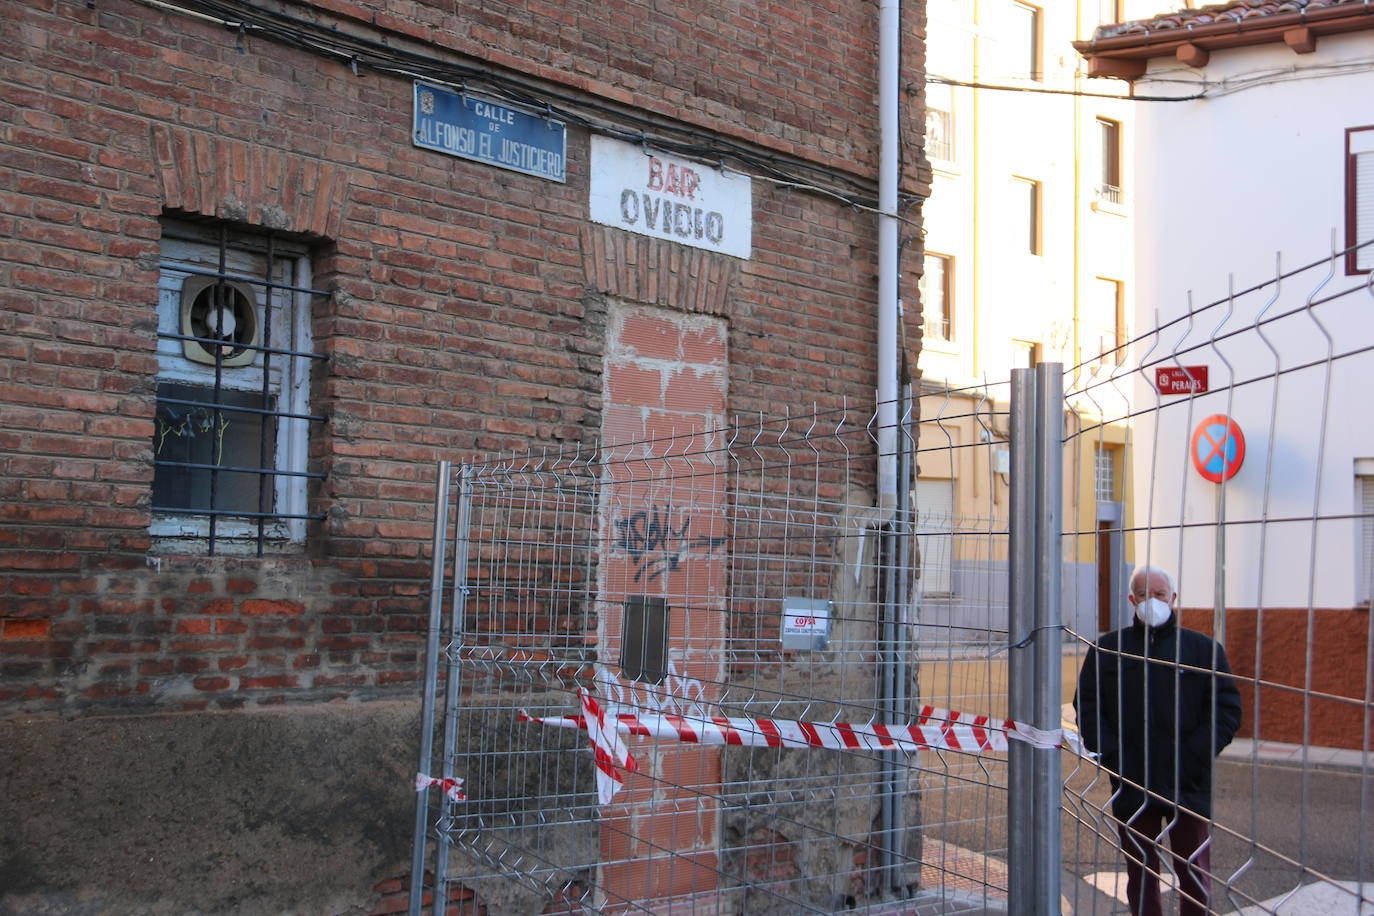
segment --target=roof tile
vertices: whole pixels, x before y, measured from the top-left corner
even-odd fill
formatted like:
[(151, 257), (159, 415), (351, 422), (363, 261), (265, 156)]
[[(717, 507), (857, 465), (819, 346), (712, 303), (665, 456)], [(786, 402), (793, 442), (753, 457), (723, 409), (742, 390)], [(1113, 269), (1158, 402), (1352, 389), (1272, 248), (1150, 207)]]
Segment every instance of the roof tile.
[(1230, 2), (1211, 5), (1196, 9), (1186, 9), (1145, 19), (1101, 26), (1094, 32), (1094, 40), (1132, 35), (1141, 35), (1177, 29), (1187, 29), (1224, 22), (1229, 19), (1238, 23), (1249, 18), (1294, 13), (1344, 5), (1354, 6), (1362, 4), (1366, 0), (1234, 0)]

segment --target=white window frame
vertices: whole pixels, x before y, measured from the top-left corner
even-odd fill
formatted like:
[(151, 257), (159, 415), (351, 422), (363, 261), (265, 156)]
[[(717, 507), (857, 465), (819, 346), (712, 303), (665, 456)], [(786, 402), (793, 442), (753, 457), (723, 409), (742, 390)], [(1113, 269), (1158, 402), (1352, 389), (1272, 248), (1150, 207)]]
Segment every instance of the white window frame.
[(1096, 119), (1099, 142), (1099, 172), (1097, 186), (1094, 190), (1096, 198), (1110, 204), (1121, 205), (1124, 201), (1124, 128), (1120, 121), (1098, 115)]
[[(180, 333), (181, 285), (186, 278), (200, 276), (168, 265), (184, 264), (202, 271), (218, 269), (218, 223), (207, 227), (166, 220), (161, 246), (162, 267), (158, 283), (158, 320), (160, 333)], [(279, 270), (272, 280), (299, 288), (274, 290), (280, 314), (273, 320), (272, 348), (311, 353), (310, 295), (299, 290), (311, 288), (312, 275), (309, 254), (304, 246), (274, 239), (274, 259)], [(279, 412), (307, 414), (309, 405), (310, 359), (273, 354), (268, 375)], [(156, 549), (190, 552), (210, 535), (210, 518), (189, 510), (185, 513), (155, 513), (149, 528)], [(157, 337), (158, 380), (213, 386), (215, 367), (192, 361), (185, 356), (183, 340)], [(300, 473), (306, 470), (309, 445), (308, 420), (278, 417), (272, 468)], [(215, 524), (216, 552), (245, 553), (256, 545), (258, 524), (250, 517), (219, 516)], [(305, 516), (307, 507), (306, 477), (283, 475), (273, 477), (275, 514)], [(261, 256), (251, 255), (242, 240), (251, 233), (230, 233), (225, 273), (228, 277), (262, 281)], [(261, 391), (263, 354), (258, 352), (249, 366), (220, 369), (222, 389)], [(305, 518), (273, 518), (264, 525), (264, 536), (275, 544), (303, 545), (306, 531)], [(259, 327), (266, 327), (265, 287), (249, 283), (257, 297)]]
[[(1118, 491), (1119, 470), (1117, 449), (1108, 443), (1094, 442), (1094, 493), (1096, 502), (1119, 502)], [(1104, 482), (1106, 486), (1104, 494)]]
[(922, 596), (954, 596), (955, 507), (956, 503), (955, 481), (951, 478), (917, 478), (914, 492), (916, 519), (915, 531), (921, 551), (921, 571), (918, 588)]
[(1043, 225), (1044, 190), (1042, 181), (1028, 177), (1015, 175), (1011, 179), (1014, 191), (1024, 203), (1026, 239), (1027, 244), (1022, 254), (1029, 257), (1042, 257), (1045, 251)]
[[(928, 251), (922, 256), (925, 262), (918, 286), (921, 295), (923, 322), (923, 333), (935, 340), (947, 343), (954, 341), (955, 329), (953, 307), (953, 280), (954, 258), (949, 255)], [(933, 260), (940, 262), (942, 283), (940, 290), (943, 308), (939, 323), (944, 323), (945, 332), (932, 331), (932, 320), (927, 310), (929, 304), (929, 263)]]
[[(1007, 15), (1008, 19), (1007, 60), (1009, 68), (1008, 78), (1029, 80), (1038, 82), (1044, 80), (1044, 13), (1041, 7), (1018, 0), (1011, 0)], [(1031, 34), (1025, 35), (1024, 24), (1029, 21)]]
[[(1374, 239), (1374, 126), (1346, 129), (1346, 202), (1347, 246), (1351, 247)], [(1367, 273), (1374, 269), (1374, 245), (1369, 245), (1348, 254), (1346, 269), (1348, 275)]]
[[(953, 163), (957, 155), (957, 147), (955, 135), (955, 124), (953, 87), (946, 83), (928, 82), (926, 86), (926, 150), (929, 157), (936, 162)], [(932, 120), (943, 121), (943, 142), (938, 144), (932, 141)]]
[(1374, 608), (1374, 458), (1355, 460), (1355, 506), (1358, 516), (1355, 523), (1356, 564), (1355, 577), (1355, 604)]

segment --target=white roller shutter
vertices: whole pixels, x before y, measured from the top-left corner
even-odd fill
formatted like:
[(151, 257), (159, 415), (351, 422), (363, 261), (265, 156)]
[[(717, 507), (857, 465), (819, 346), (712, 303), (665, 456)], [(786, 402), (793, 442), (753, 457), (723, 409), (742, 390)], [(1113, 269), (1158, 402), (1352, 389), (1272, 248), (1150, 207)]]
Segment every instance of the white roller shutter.
[(1357, 577), (1358, 601), (1374, 604), (1374, 476), (1362, 475), (1357, 477), (1357, 503), (1362, 517), (1359, 522), (1361, 532), (1360, 545), (1360, 567)]
[(954, 508), (954, 481), (950, 479), (929, 478), (916, 480), (916, 533), (921, 553), (920, 593), (924, 595), (948, 595), (953, 593), (952, 578), (953, 534), (955, 529)]
[[(1374, 240), (1374, 129), (1352, 130), (1348, 135), (1348, 153), (1352, 160), (1353, 175), (1350, 191), (1354, 198), (1350, 202), (1353, 218), (1355, 238), (1350, 241), (1355, 245)], [(1360, 270), (1374, 270), (1374, 244), (1360, 249), (1356, 254), (1356, 268)]]
[[(1374, 152), (1367, 152), (1355, 156), (1354, 205), (1356, 244), (1374, 240)], [(1374, 245), (1369, 245), (1359, 250), (1356, 260), (1357, 268), (1361, 270), (1374, 270)]]

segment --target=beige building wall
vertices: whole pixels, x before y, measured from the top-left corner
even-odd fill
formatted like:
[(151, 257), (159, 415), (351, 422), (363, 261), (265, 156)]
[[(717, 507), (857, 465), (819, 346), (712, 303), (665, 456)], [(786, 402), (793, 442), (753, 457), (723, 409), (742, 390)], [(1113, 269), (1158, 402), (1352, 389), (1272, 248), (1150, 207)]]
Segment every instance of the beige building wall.
[[(1109, 81), (1089, 80), (1070, 42), (1090, 37), (1099, 23), (1154, 15), (1165, 5), (1148, 1), (1020, 3), (1015, 0), (930, 0), (928, 7), (927, 154), (933, 166), (933, 193), (923, 207), (926, 274), (923, 278), (921, 480), (949, 480), (956, 531), (1005, 528), (1008, 477), (998, 467), (1006, 445), (1010, 370), (1039, 361), (1063, 363), (1067, 371), (1066, 433), (1075, 435), (1065, 453), (1066, 530), (1080, 533), (1065, 542), (1065, 561), (1081, 565), (1078, 603), (1088, 603), (1101, 539), (1097, 532), (1113, 501), (1121, 507), (1112, 527), (1130, 526), (1130, 430), (1118, 419), (1129, 414), (1130, 378), (1122, 377), (1134, 355), (1120, 346), (1131, 339), (1134, 289), (1132, 131), (1140, 102), (1110, 95), (1120, 88)], [(1005, 540), (955, 536), (950, 563), (1005, 559)], [(1118, 559), (1129, 563), (1128, 544)]]

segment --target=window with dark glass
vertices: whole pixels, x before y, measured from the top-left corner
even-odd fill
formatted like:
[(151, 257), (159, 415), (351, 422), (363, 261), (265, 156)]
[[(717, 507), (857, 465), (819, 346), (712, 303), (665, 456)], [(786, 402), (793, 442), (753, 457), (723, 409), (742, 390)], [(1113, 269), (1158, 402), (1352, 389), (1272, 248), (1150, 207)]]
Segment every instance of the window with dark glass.
[(303, 541), (307, 513), (307, 482), (321, 476), (308, 467), (310, 428), (324, 420), (309, 411), (311, 364), (321, 358), (311, 349), (310, 300), (323, 292), (310, 289), (309, 254), (303, 245), (270, 233), (242, 231), (218, 222), (204, 224), (165, 219), (159, 284), (158, 373), (153, 439), (154, 466), (152, 534), (158, 547), (190, 552), (257, 552)]

